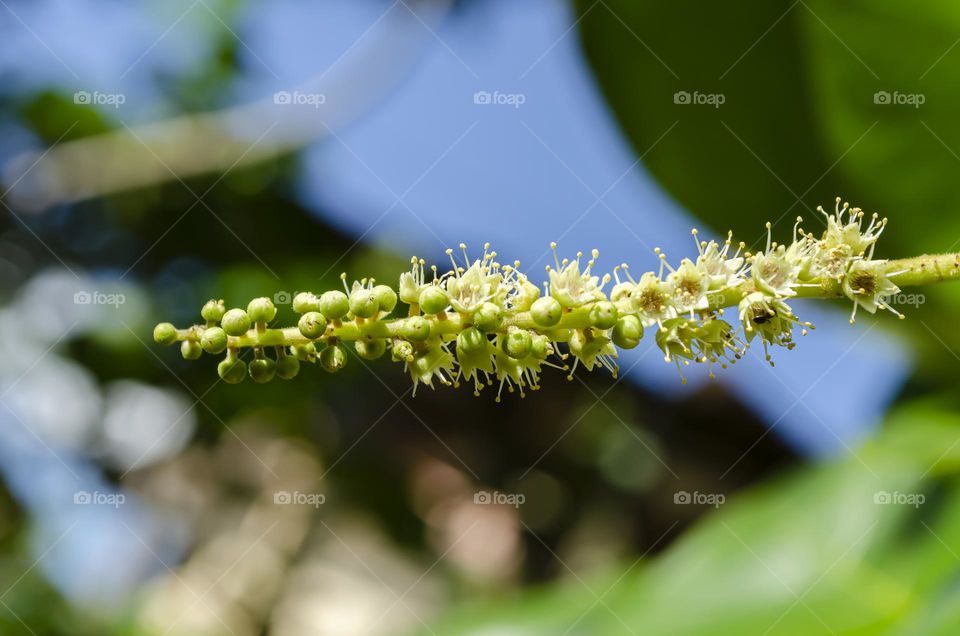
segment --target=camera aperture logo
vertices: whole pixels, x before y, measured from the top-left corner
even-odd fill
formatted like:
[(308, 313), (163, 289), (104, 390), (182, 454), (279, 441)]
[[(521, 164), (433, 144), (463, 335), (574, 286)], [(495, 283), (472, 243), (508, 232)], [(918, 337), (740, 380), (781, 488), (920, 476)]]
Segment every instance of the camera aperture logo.
[(490, 492), (488, 491), (479, 491), (474, 494), (474, 503), (480, 505), (506, 505), (518, 508), (525, 503), (525, 495), (521, 493), (505, 493), (497, 491)]
[(125, 295), (121, 293), (108, 293), (96, 291), (90, 291), (82, 290), (75, 293), (73, 299), (75, 305), (108, 305), (116, 308), (125, 303)]
[(296, 90), (294, 91), (279, 91), (273, 94), (273, 102), (277, 105), (293, 105), (300, 106), (305, 105), (317, 108), (326, 103), (326, 98), (325, 94), (319, 93), (307, 93)]
[(902, 93), (898, 91), (889, 92), (887, 91), (877, 91), (873, 97), (874, 104), (881, 105), (906, 105), (918, 108), (925, 103), (926, 99), (925, 94), (919, 93)]
[(721, 93), (704, 93), (697, 91), (692, 92), (681, 90), (673, 94), (673, 103), (679, 105), (702, 105), (711, 106), (717, 109), (725, 103), (726, 99), (725, 94)]
[(490, 91), (479, 91), (473, 94), (473, 102), (477, 105), (502, 105), (511, 106), (518, 109), (526, 102), (526, 96), (522, 93), (505, 93), (498, 91), (488, 92)]
[(76, 491), (73, 496), (73, 502), (77, 505), (104, 505), (118, 508), (125, 503), (126, 496), (121, 493), (102, 493), (98, 491), (91, 492), (87, 491)]
[(318, 508), (325, 503), (326, 498), (324, 494), (320, 493), (307, 493), (296, 491), (276, 491), (273, 496), (274, 505), (309, 505)]
[(691, 492), (685, 491), (679, 491), (674, 494), (674, 503), (678, 505), (709, 505), (718, 508), (725, 503), (725, 495), (722, 493), (702, 493), (698, 491)]
[(78, 105), (99, 106), (109, 106), (118, 109), (126, 102), (126, 96), (122, 93), (102, 93), (98, 91), (78, 91), (73, 94), (73, 102)]
[(921, 493), (904, 493), (897, 491), (890, 492), (888, 491), (877, 491), (874, 495), (874, 503), (878, 505), (909, 505), (918, 508), (925, 503), (925, 495)]

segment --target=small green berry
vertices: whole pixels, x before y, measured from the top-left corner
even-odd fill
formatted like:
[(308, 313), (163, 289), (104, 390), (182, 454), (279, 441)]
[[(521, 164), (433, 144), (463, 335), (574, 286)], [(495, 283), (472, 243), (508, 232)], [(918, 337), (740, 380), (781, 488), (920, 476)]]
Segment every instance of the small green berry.
[(474, 327), (469, 327), (461, 332), (457, 337), (456, 344), (458, 351), (468, 355), (478, 354), (486, 352), (489, 345), (488, 337)]
[(488, 333), (496, 331), (500, 326), (502, 322), (502, 310), (496, 305), (489, 302), (485, 302), (474, 312), (473, 319), (475, 325), (480, 331)]
[(222, 361), (218, 364), (218, 374), (227, 384), (237, 384), (243, 381), (246, 376), (246, 364), (234, 355), (228, 354), (227, 358)]
[(298, 314), (304, 314), (308, 312), (320, 310), (320, 300), (316, 295), (311, 292), (299, 292), (294, 298), (292, 302), (293, 310)]
[(423, 289), (420, 293), (418, 303), (422, 311), (426, 314), (438, 314), (446, 310), (449, 304), (449, 299), (446, 292), (437, 285), (432, 285)]
[(273, 320), (276, 315), (277, 310), (273, 302), (269, 298), (263, 297), (252, 299), (248, 304), (247, 313), (251, 321), (257, 323), (268, 323)]
[(250, 328), (251, 320), (247, 312), (242, 309), (235, 308), (226, 312), (222, 318), (221, 325), (225, 332), (230, 336), (240, 336), (245, 335)]
[(639, 345), (644, 333), (644, 329), (640, 320), (636, 315), (625, 315), (618, 320), (612, 331), (612, 339), (615, 345), (624, 349), (632, 349)]
[(158, 344), (165, 345), (170, 345), (177, 341), (178, 335), (176, 328), (171, 323), (165, 322), (155, 326), (153, 333), (153, 338)]
[(211, 354), (218, 354), (222, 352), (226, 349), (228, 341), (225, 331), (220, 327), (210, 327), (205, 330), (201, 336), (200, 344), (204, 351)]
[(606, 301), (601, 301), (594, 304), (589, 311), (589, 318), (594, 327), (602, 330), (613, 328), (617, 322), (618, 315), (618, 311), (616, 307), (612, 302)]
[(534, 301), (530, 311), (531, 317), (538, 327), (552, 327), (558, 324), (561, 319), (563, 310), (559, 302), (551, 296), (545, 296)]
[(276, 371), (276, 363), (272, 360), (268, 358), (259, 358), (252, 361), (249, 365), (249, 375), (254, 382), (261, 383), (266, 383), (270, 381), (274, 378)]
[(210, 299), (203, 307), (201, 311), (201, 315), (208, 323), (218, 323), (223, 317), (226, 310), (225, 309), (224, 300), (216, 300)]
[(292, 355), (282, 355), (276, 362), (275, 370), (277, 377), (284, 380), (288, 380), (293, 378), (298, 375), (300, 368), (300, 363), (297, 357)]
[(184, 359), (189, 360), (195, 360), (201, 357), (203, 350), (200, 345), (200, 344), (193, 340), (184, 340), (181, 344), (181, 354)]
[(319, 311), (328, 319), (337, 320), (343, 317), (349, 312), (350, 308), (349, 300), (346, 294), (336, 290), (326, 292), (321, 295)]
[(298, 328), (300, 332), (305, 338), (312, 339), (318, 338), (325, 332), (326, 326), (326, 319), (320, 312), (312, 311), (302, 315), (298, 322)]
[(371, 318), (377, 315), (379, 308), (379, 304), (376, 296), (373, 291), (369, 289), (359, 288), (351, 292), (349, 299), (349, 308), (353, 315), (362, 318)]
[(524, 330), (512, 327), (506, 335), (500, 337), (500, 341), (501, 349), (511, 357), (517, 359), (521, 359), (527, 356), (531, 351), (533, 344), (531, 335), (529, 331)]
[(324, 370), (330, 373), (334, 373), (345, 367), (347, 360), (347, 355), (341, 345), (328, 345), (320, 354), (320, 363)]
[(412, 316), (405, 319), (400, 323), (398, 331), (400, 336), (409, 341), (422, 341), (428, 338), (431, 330), (430, 323), (427, 319), (422, 316)]
[(383, 356), (386, 351), (386, 341), (383, 339), (363, 339), (355, 342), (355, 350), (360, 357), (367, 360), (375, 360)]
[(403, 362), (409, 360), (413, 355), (413, 346), (410, 342), (403, 340), (394, 340), (392, 344), (391, 353), (391, 357), (394, 362)]
[(388, 285), (376, 285), (372, 290), (376, 297), (381, 311), (388, 313), (394, 309), (397, 303), (398, 299), (397, 293)]

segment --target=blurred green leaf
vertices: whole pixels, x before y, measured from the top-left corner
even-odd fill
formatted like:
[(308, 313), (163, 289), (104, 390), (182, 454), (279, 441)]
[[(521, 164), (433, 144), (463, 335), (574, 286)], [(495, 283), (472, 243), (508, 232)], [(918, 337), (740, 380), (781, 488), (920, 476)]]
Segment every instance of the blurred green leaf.
[[(840, 634), (879, 635), (956, 633), (960, 623), (954, 582), (960, 574), (960, 485), (955, 474), (960, 466), (960, 417), (946, 414), (933, 405), (917, 405), (895, 415), (880, 438), (848, 456), (820, 466), (812, 466), (748, 491), (722, 506), (660, 556), (648, 562), (624, 563), (613, 573), (547, 586), (514, 602), (465, 611), (437, 629), (438, 633), (527, 635), (556, 634), (732, 635), (753, 634), (787, 635)], [(896, 503), (900, 497), (924, 497), (920, 505)], [(895, 503), (883, 504), (886, 492)]]

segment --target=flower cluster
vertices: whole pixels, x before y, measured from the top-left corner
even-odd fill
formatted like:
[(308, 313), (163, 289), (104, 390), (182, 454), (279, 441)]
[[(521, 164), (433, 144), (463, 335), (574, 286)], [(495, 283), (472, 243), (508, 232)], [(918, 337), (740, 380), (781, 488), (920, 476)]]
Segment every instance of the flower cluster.
[[(503, 391), (537, 390), (544, 367), (561, 368), (571, 378), (577, 367), (602, 367), (616, 375), (618, 350), (638, 347), (646, 330), (656, 326), (655, 343), (678, 371), (693, 362), (723, 367), (736, 362), (757, 339), (770, 361), (769, 346), (793, 348), (796, 329), (805, 335), (812, 325), (797, 318), (789, 303), (795, 298), (845, 296), (853, 302), (852, 323), (859, 307), (873, 314), (880, 307), (903, 317), (885, 301), (900, 291), (891, 278), (901, 274), (886, 261), (872, 259), (875, 245), (887, 222), (873, 215), (865, 225), (864, 212), (838, 200), (833, 213), (822, 211), (827, 227), (818, 235), (802, 230), (798, 217), (790, 245), (773, 243), (768, 222), (765, 249), (750, 253), (744, 243), (705, 241), (693, 230), (697, 254), (673, 267), (658, 248), (659, 268), (634, 278), (625, 263), (603, 277), (593, 274), (599, 253), (560, 260), (553, 243), (554, 266), (548, 266), (543, 291), (519, 270), (520, 263), (500, 264), (488, 244), (480, 256), (472, 260), (461, 243), (462, 263), (448, 250), (451, 268), (442, 274), (415, 256), (396, 289), (366, 278), (348, 284), (343, 274), (343, 291), (299, 292), (293, 300), (293, 309), (301, 317), (294, 328), (273, 325), (278, 310), (268, 298), (255, 298), (244, 308), (227, 309), (221, 300), (209, 300), (200, 311), (204, 322), (182, 330), (166, 322), (156, 326), (153, 338), (162, 345), (180, 342), (182, 357), (196, 360), (203, 352), (225, 355), (217, 370), (227, 383), (239, 383), (248, 375), (256, 382), (294, 378), (303, 363), (317, 363), (330, 373), (343, 369), (352, 353), (367, 361), (387, 355), (404, 366), (415, 386), (472, 384), (476, 395), (486, 386), (497, 386), (497, 400)], [(735, 325), (723, 319), (726, 307), (737, 307)], [(391, 315), (402, 302), (406, 316)], [(251, 350), (252, 360), (242, 359)]]

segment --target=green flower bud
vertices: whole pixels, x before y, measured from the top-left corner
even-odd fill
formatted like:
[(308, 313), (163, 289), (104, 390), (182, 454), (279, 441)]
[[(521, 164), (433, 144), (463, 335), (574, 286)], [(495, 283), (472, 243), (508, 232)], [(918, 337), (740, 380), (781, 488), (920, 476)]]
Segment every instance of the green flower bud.
[(318, 312), (312, 311), (302, 315), (298, 322), (298, 328), (300, 332), (305, 338), (312, 339), (320, 337), (326, 331), (326, 321), (325, 316)]
[(198, 342), (191, 340), (184, 340), (181, 344), (181, 354), (184, 359), (189, 360), (195, 360), (201, 357), (203, 350)]
[(485, 302), (474, 312), (473, 319), (475, 326), (481, 331), (487, 333), (496, 331), (500, 326), (502, 322), (502, 310), (496, 305), (489, 302)]
[(617, 323), (618, 311), (616, 307), (613, 303), (606, 301), (601, 301), (594, 304), (589, 311), (589, 318), (591, 323), (598, 329), (610, 329)]
[(218, 323), (222, 319), (225, 312), (224, 300), (216, 300), (210, 299), (203, 307), (201, 311), (201, 316), (207, 321), (211, 323)]
[(320, 306), (319, 310), (326, 318), (334, 320), (340, 319), (346, 315), (350, 309), (349, 299), (345, 293), (333, 289), (322, 294), (320, 298)]
[(334, 373), (345, 367), (347, 360), (347, 355), (345, 351), (339, 344), (327, 346), (320, 354), (320, 363), (324, 370), (330, 373)]
[(540, 289), (535, 285), (526, 280), (524, 280), (519, 286), (519, 293), (512, 298), (511, 303), (511, 307), (516, 311), (528, 311), (532, 305), (540, 296)]
[(362, 318), (371, 318), (377, 315), (379, 308), (376, 296), (373, 291), (369, 289), (360, 288), (352, 291), (349, 298), (349, 310), (356, 316)]
[(297, 357), (292, 355), (282, 355), (276, 362), (275, 370), (277, 377), (284, 380), (288, 380), (293, 378), (298, 375), (300, 368), (300, 363)]
[(170, 323), (165, 322), (155, 326), (153, 333), (153, 338), (158, 344), (165, 345), (170, 345), (177, 341), (178, 336), (176, 328)]
[(218, 364), (218, 374), (227, 384), (237, 384), (243, 381), (246, 376), (246, 364), (234, 355), (228, 354), (227, 358), (222, 361)]
[(470, 355), (483, 353), (487, 351), (489, 344), (488, 337), (474, 327), (469, 327), (461, 332), (457, 337), (457, 351), (464, 354)]
[(221, 325), (225, 332), (231, 336), (242, 336), (250, 329), (251, 319), (245, 310), (235, 308), (226, 312), (222, 318)]
[(389, 285), (377, 285), (372, 290), (375, 295), (381, 311), (388, 313), (394, 310), (398, 300), (397, 294)]
[(429, 321), (422, 316), (412, 316), (405, 319), (400, 323), (398, 331), (399, 335), (405, 339), (411, 341), (422, 341), (428, 338), (431, 330)]
[(271, 380), (277, 373), (277, 363), (269, 358), (258, 358), (246, 366), (247, 370), (250, 374), (250, 379), (259, 384), (265, 384)]
[(500, 336), (500, 343), (501, 349), (511, 357), (517, 359), (526, 357), (531, 351), (533, 344), (530, 332), (519, 328), (511, 327), (508, 333), (504, 336)]
[(313, 342), (308, 343), (295, 346), (295, 354), (298, 360), (313, 363), (316, 359), (316, 348)]
[(274, 361), (268, 358), (259, 358), (252, 361), (248, 366), (248, 371), (251, 378), (254, 382), (261, 383), (266, 383), (270, 381), (274, 378), (276, 370), (276, 365)]
[(394, 340), (391, 349), (391, 357), (394, 362), (402, 362), (406, 361), (412, 357), (414, 349), (410, 342), (403, 340)]
[(553, 348), (548, 337), (541, 334), (537, 334), (532, 337), (532, 346), (530, 354), (532, 357), (538, 360), (544, 360), (553, 353)]
[(386, 341), (383, 339), (363, 339), (355, 342), (355, 350), (360, 357), (367, 360), (375, 360), (383, 356), (386, 351)]
[(247, 313), (251, 321), (257, 323), (268, 323), (273, 320), (276, 315), (277, 310), (273, 302), (269, 298), (263, 297), (252, 299), (248, 304)]
[(436, 285), (432, 285), (423, 289), (420, 294), (418, 302), (422, 311), (426, 314), (437, 314), (445, 311), (449, 303), (449, 299), (445, 291), (440, 287)]
[(267, 329), (258, 334), (258, 341), (261, 346), (279, 346), (284, 344), (285, 338), (282, 330), (278, 329)]
[(316, 295), (311, 292), (300, 292), (293, 298), (292, 305), (294, 311), (299, 314), (304, 314), (308, 312), (316, 312), (320, 310), (320, 300)]
[(557, 325), (561, 319), (563, 311), (562, 307), (558, 301), (551, 296), (546, 296), (538, 299), (533, 303), (530, 311), (531, 317), (537, 326), (548, 328)]
[(211, 354), (218, 354), (222, 352), (226, 349), (228, 340), (225, 331), (219, 327), (210, 327), (205, 330), (201, 336), (200, 344), (204, 351)]
[(636, 315), (626, 315), (618, 319), (618, 320), (612, 331), (612, 339), (615, 345), (624, 349), (632, 349), (639, 345), (644, 333), (644, 329), (640, 320)]

